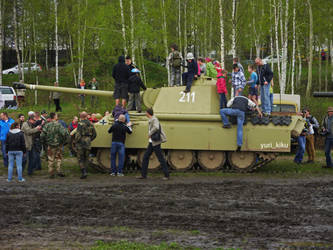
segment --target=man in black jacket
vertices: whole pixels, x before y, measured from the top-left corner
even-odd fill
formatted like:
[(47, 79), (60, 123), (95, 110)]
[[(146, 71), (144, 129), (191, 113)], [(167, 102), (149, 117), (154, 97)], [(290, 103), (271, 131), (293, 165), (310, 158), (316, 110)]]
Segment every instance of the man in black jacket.
[[(111, 176), (124, 176), (123, 173), (123, 169), (125, 157), (125, 147), (126, 133), (130, 134), (132, 133), (131, 124), (132, 123), (125, 124), (125, 117), (124, 115), (120, 115), (118, 119), (112, 126), (108, 131), (108, 133), (113, 133), (112, 137), (111, 156)], [(116, 157), (118, 153), (118, 172), (117, 174), (116, 161)]]
[(129, 99), (127, 109), (130, 110), (134, 110), (136, 107), (137, 112), (140, 113), (141, 113), (141, 105), (140, 88), (146, 90), (146, 87), (142, 81), (139, 74), (140, 72), (138, 69), (134, 68), (131, 71), (132, 74), (131, 75), (129, 78), (129, 90), (128, 88), (129, 94)]
[(182, 78), (183, 84), (187, 84), (186, 85), (185, 93), (190, 92), (193, 81), (196, 76), (197, 78), (198, 70), (198, 66), (196, 61), (192, 53), (188, 53), (186, 58), (187, 58), (188, 65), (184, 67), (188, 67), (188, 71), (182, 74)]
[(114, 95), (114, 97), (116, 101), (116, 105), (119, 105), (120, 101), (121, 98), (122, 100), (122, 105), (125, 109), (126, 105), (126, 101), (128, 97), (128, 79), (130, 75), (130, 71), (128, 65), (125, 64), (125, 57), (121, 55), (118, 59), (118, 63), (114, 66), (112, 74), (112, 76), (115, 80)]
[(270, 68), (269, 64), (264, 64), (261, 58), (257, 57), (259, 58), (254, 59), (257, 66), (258, 81), (260, 85), (260, 89), (261, 105), (264, 115), (270, 115), (271, 113), (270, 91), (271, 82), (273, 77), (273, 73)]

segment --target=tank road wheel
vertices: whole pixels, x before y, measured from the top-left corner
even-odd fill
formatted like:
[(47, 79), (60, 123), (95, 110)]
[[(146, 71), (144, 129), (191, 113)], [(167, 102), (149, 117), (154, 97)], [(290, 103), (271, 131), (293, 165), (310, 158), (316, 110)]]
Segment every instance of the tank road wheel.
[(229, 163), (233, 169), (239, 172), (250, 172), (255, 163), (256, 163), (257, 155), (255, 152), (245, 152), (239, 151), (241, 152), (230, 152), (228, 153), (228, 157)]
[(192, 167), (195, 161), (195, 156), (193, 151), (183, 150), (169, 150), (168, 153), (168, 162), (170, 166), (176, 170), (185, 171), (183, 170), (189, 169)]
[(97, 161), (99, 165), (97, 166), (99, 167), (101, 171), (105, 172), (109, 172), (110, 171), (111, 163), (111, 158), (110, 149), (99, 149), (97, 153)]
[[(160, 164), (154, 152), (153, 153), (150, 157), (148, 168), (148, 169), (153, 170), (155, 170), (159, 168), (160, 166)], [(138, 164), (141, 168), (142, 167), (142, 163), (144, 155), (146, 151), (147, 150), (140, 149), (142, 150), (138, 150)]]
[(221, 151), (199, 151), (198, 154), (198, 162), (201, 167), (206, 170), (213, 171), (222, 168), (225, 163), (226, 159), (226, 155), (225, 152)]

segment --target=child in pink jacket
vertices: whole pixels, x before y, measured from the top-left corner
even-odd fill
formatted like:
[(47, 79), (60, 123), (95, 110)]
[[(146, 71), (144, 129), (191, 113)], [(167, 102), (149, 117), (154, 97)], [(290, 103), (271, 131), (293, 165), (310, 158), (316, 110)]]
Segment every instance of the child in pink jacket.
[(227, 71), (226, 71), (221, 68), (219, 62), (215, 63), (215, 68), (217, 72), (217, 80), (216, 84), (217, 88), (217, 93), (219, 94), (220, 98), (220, 109), (226, 108), (227, 106), (227, 93), (228, 93), (226, 85), (227, 79)]

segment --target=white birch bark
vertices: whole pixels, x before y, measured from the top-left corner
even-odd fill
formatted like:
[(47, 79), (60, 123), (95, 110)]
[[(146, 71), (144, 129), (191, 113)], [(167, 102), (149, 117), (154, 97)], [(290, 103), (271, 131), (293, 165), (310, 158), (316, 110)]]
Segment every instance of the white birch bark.
[(124, 17), (123, 2), (122, 0), (119, 0), (121, 13), (122, 29), (122, 33), (124, 45), (124, 54), (127, 55), (126, 37), (125, 21)]
[(13, 15), (14, 35), (14, 39), (16, 54), (18, 64), (18, 68), (21, 81), (22, 79), (22, 72), (20, 54), (19, 48), (18, 35), (18, 31), (17, 14), (17, 0), (14, 0), (13, 3)]
[[(37, 66), (37, 49), (36, 32), (35, 24), (35, 20), (33, 17), (33, 30), (34, 44), (33, 49), (34, 47), (34, 61)], [(35, 74), (35, 80), (36, 85), (39, 85), (38, 71), (36, 69)], [(35, 91), (35, 105), (39, 104), (38, 103), (38, 93), (36, 89)]]
[[(284, 27), (281, 27), (283, 31), (282, 42), (283, 40), (282, 47), (282, 58), (281, 73), (281, 77), (280, 88), (281, 94), (285, 94), (286, 85), (287, 75), (288, 52), (288, 14), (289, 4), (289, 0), (286, 0), (285, 12), (284, 19)], [(282, 17), (282, 12), (281, 15)]]
[(184, 53), (183, 58), (186, 58), (187, 52), (187, 0), (184, 0)]
[(235, 59), (236, 56), (236, 9), (237, 5), (236, 0), (233, 0), (232, 5), (232, 40), (231, 53)]
[(73, 76), (75, 87), (79, 86), (78, 85), (76, 75), (74, 64), (73, 48), (72, 43), (72, 36), (73, 35), (69, 34), (69, 45), (70, 53), (71, 63), (73, 67)]
[(308, 72), (308, 81), (306, 91), (306, 97), (310, 97), (312, 86), (312, 72), (313, 54), (313, 16), (311, 2), (310, 0), (307, 0), (308, 5), (309, 17), (309, 53)]
[(296, 84), (296, 87), (300, 86), (302, 75), (302, 60), (299, 46), (296, 47), (298, 47), (297, 51), (298, 59), (299, 57), (298, 73)]
[(298, 0), (294, 0), (293, 9), (293, 39), (292, 56), (292, 65), (291, 82), (291, 94), (294, 95), (294, 88), (295, 70), (295, 65), (296, 57), (295, 59), (296, 49), (296, 1)]
[(209, 42), (208, 47), (210, 53), (212, 49), (212, 42), (213, 38), (212, 40), (213, 28), (213, 19), (212, 17), (214, 13), (214, 0), (212, 0), (211, 4), (209, 5), (211, 6), (210, 13), (211, 16), (209, 26), (209, 38), (208, 40)]
[[(271, 0), (269, 1), (270, 9), (270, 49), (272, 58), (274, 58), (274, 48), (273, 33), (273, 29), (272, 12), (272, 5)], [(271, 64), (271, 69), (274, 73), (274, 62), (272, 59)]]
[(182, 40), (181, 25), (181, 0), (178, 0), (178, 40), (179, 50), (181, 53), (182, 49)]
[[(86, 33), (87, 23), (86, 14), (85, 16), (84, 25), (83, 34), (81, 50), (81, 55), (79, 57), (80, 76), (80, 80), (83, 79), (83, 71), (84, 63), (85, 47)], [(87, 13), (88, 4), (88, 0), (86, 0), (85, 7), (85, 13)]]
[(278, 30), (279, 20), (278, 10), (279, 11), (276, 1), (277, 0), (274, 0), (274, 8), (275, 26), (275, 44), (277, 57), (278, 63), (277, 61), (278, 75), (279, 82), (281, 82), (281, 74), (280, 65), (280, 61), (279, 40)]
[(223, 11), (222, 0), (219, 0), (219, 5), (220, 23), (220, 44), (221, 62), (221, 66), (224, 70), (225, 68), (225, 60), (224, 56), (225, 52), (224, 41), (224, 26), (223, 15)]
[[(24, 68), (25, 51), (24, 48), (25, 48), (24, 43), (24, 32), (23, 28), (24, 18), (25, 14), (24, 14), (23, 15), (23, 20), (21, 21), (22, 25), (20, 25), (21, 27), (20, 26), (21, 34), (21, 39), (19, 39), (19, 43), (21, 44), (21, 63), (20, 61), (21, 65), (21, 78), (23, 82), (25, 81)], [(23, 12), (24, 13), (24, 10)]]
[[(325, 63), (326, 61), (325, 66), (325, 92), (329, 91), (328, 90), (328, 78), (329, 72), (328, 74), (329, 62), (329, 53), (327, 53), (326, 58)], [(327, 38), (326, 41), (326, 45), (329, 46), (329, 43)], [(321, 60), (320, 56), (319, 59), (320, 60)]]
[(260, 57), (260, 50), (261, 46), (259, 41), (259, 37), (260, 37), (257, 32), (256, 24), (255, 19), (256, 15), (254, 1), (252, 3), (252, 12), (253, 10), (252, 17), (252, 24), (254, 31), (254, 40), (256, 51), (256, 57)]
[[(321, 91), (322, 79), (321, 75), (322, 69), (321, 51), (319, 48), (318, 58), (319, 56), (318, 65), (318, 78), (319, 92)], [(320, 49), (320, 44), (319, 47)]]
[(56, 81), (59, 85), (59, 76), (58, 59), (58, 51), (59, 47), (58, 42), (58, 21), (57, 4), (58, 6), (57, 0), (54, 0), (54, 5), (55, 21), (55, 48), (56, 56), (55, 60), (56, 76)]
[(131, 55), (132, 61), (135, 65), (135, 51), (134, 34), (134, 15), (133, 0), (130, 0), (130, 12), (131, 28)]
[(165, 7), (165, 0), (161, 0), (162, 18), (163, 18), (162, 22), (163, 38), (164, 47), (165, 51), (166, 65), (168, 76), (168, 86), (170, 86), (170, 69), (169, 65), (168, 50), (167, 32), (166, 14)]
[(3, 26), (4, 28), (3, 23), (3, 2), (4, 1), (0, 0), (0, 86), (2, 86), (2, 80), (3, 76), (2, 75), (3, 68), (2, 59), (3, 43)]

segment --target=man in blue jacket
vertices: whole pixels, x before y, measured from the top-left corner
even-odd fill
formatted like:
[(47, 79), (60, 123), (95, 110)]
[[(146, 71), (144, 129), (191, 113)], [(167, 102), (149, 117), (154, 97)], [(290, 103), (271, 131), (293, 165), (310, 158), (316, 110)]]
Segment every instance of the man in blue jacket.
[(191, 87), (195, 77), (197, 77), (198, 71), (198, 66), (196, 61), (192, 53), (188, 53), (187, 56), (187, 58), (188, 66), (182, 65), (188, 68), (188, 71), (182, 74), (182, 80), (184, 85), (186, 85), (186, 88), (184, 92), (186, 93), (191, 91)]
[(0, 119), (0, 132), (1, 150), (4, 162), (4, 165), (7, 169), (8, 167), (8, 157), (6, 153), (6, 143), (7, 135), (9, 131), (10, 127), (14, 122), (15, 121), (11, 118), (9, 118), (7, 113), (5, 112), (4, 112), (0, 114), (1, 121)]

